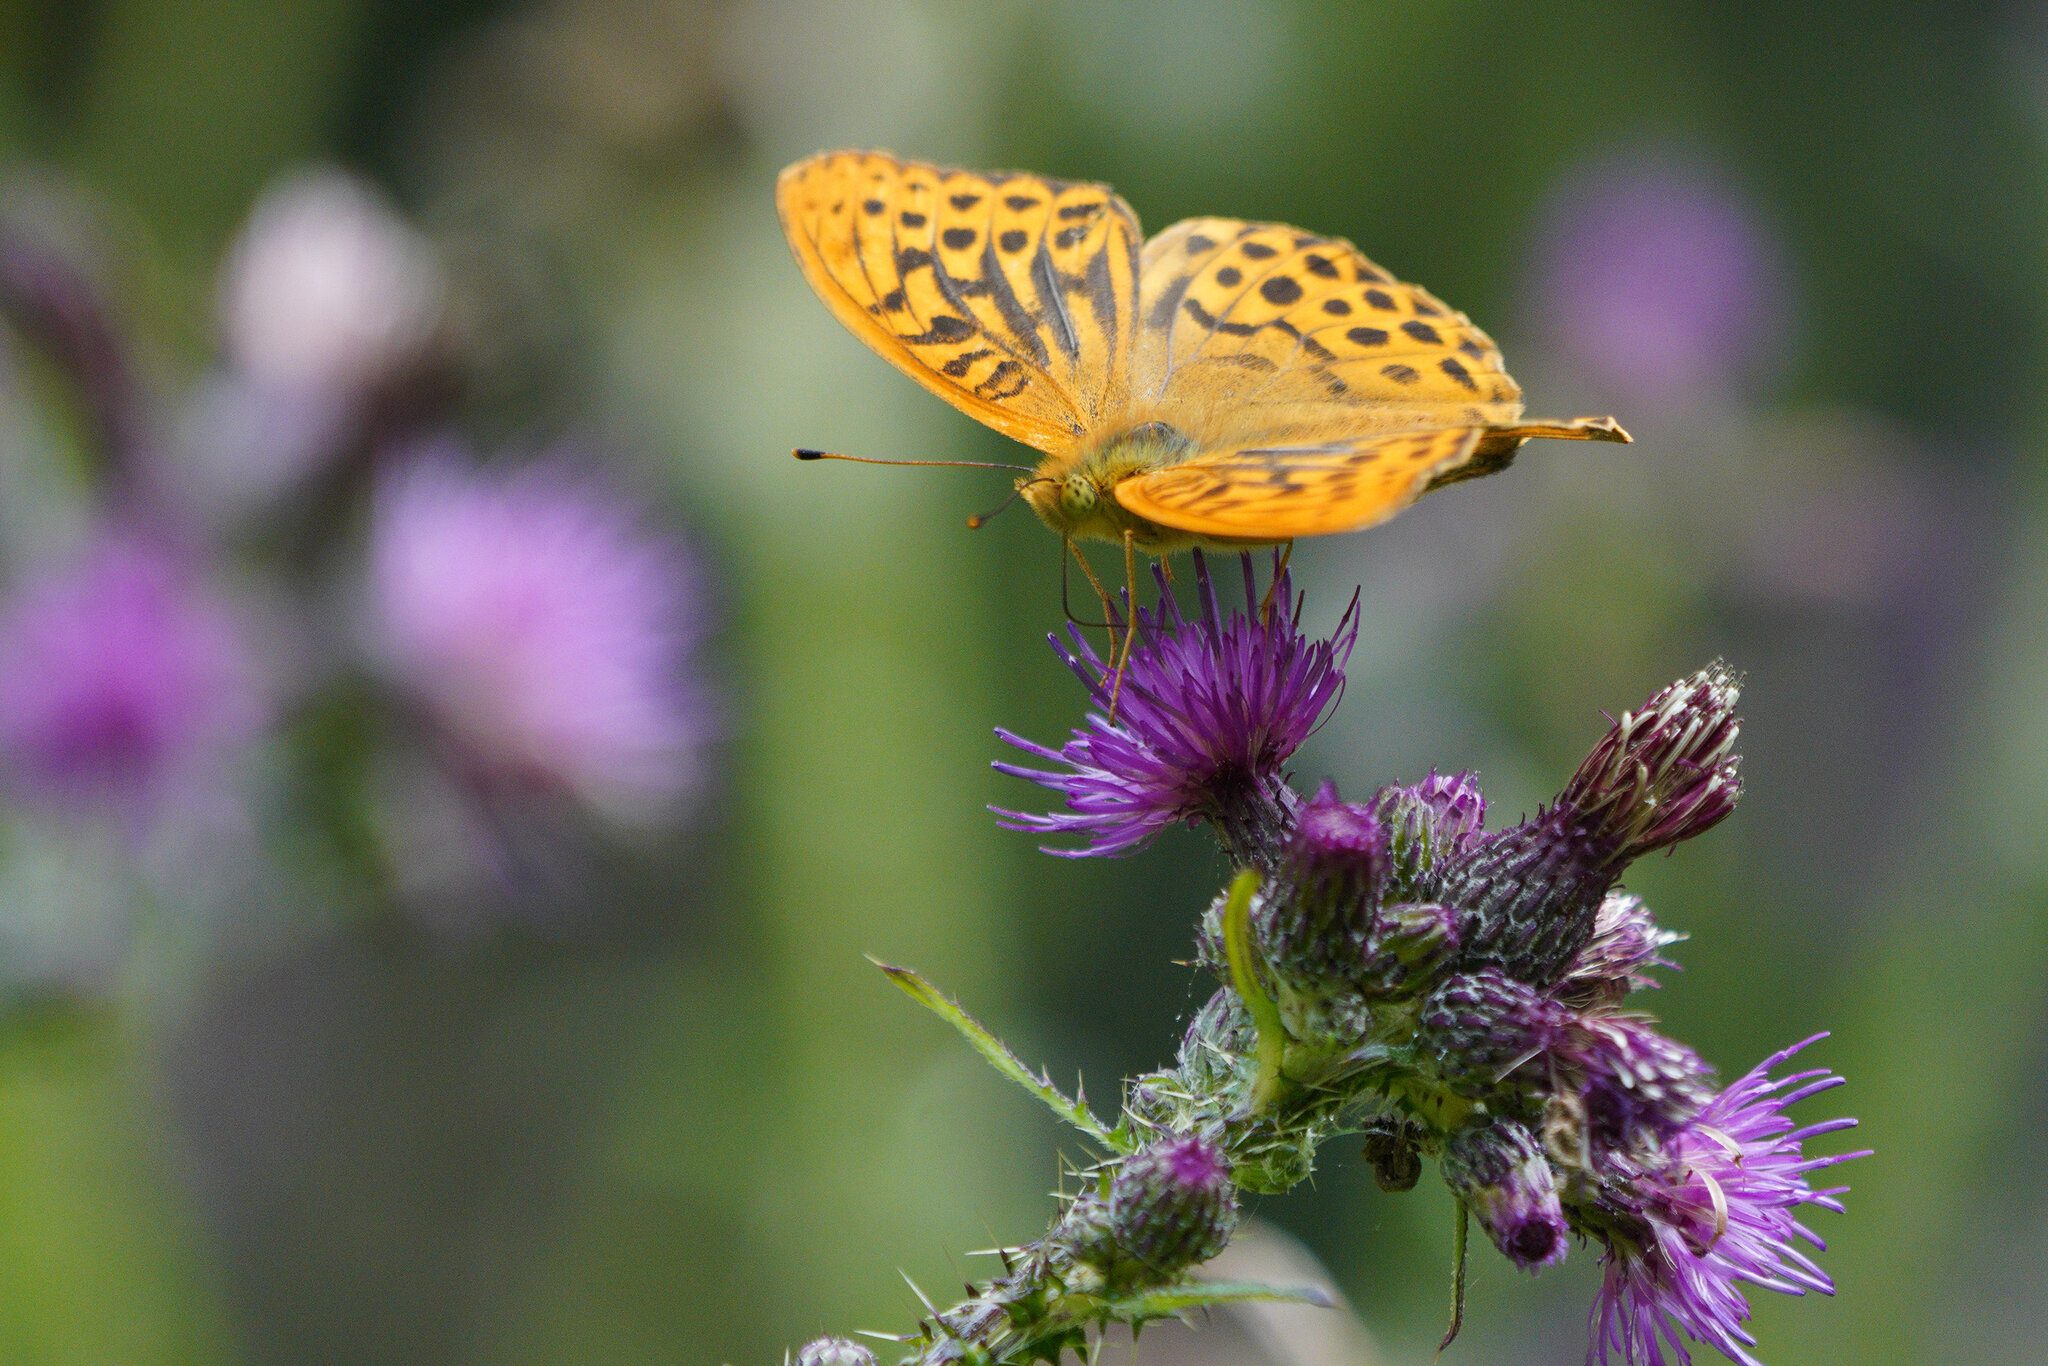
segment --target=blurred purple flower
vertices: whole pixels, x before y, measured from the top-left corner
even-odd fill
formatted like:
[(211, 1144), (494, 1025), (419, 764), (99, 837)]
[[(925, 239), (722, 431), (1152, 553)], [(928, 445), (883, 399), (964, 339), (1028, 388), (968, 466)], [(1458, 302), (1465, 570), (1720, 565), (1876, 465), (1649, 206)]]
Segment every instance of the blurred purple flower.
[(259, 728), (265, 712), (258, 679), (231, 614), (182, 556), (161, 542), (131, 528), (102, 532), (76, 563), (24, 585), (0, 611), (0, 746), (11, 776), (26, 794), (62, 805), (107, 809), (134, 819), (218, 762)]
[(1285, 844), (1296, 799), (1281, 769), (1339, 697), (1358, 624), (1356, 599), (1327, 640), (1310, 640), (1299, 630), (1299, 603), (1284, 573), (1263, 616), (1250, 555), (1242, 558), (1247, 611), (1224, 618), (1205, 559), (1193, 557), (1200, 616), (1185, 619), (1158, 570), (1158, 604), (1137, 614), (1138, 641), (1125, 668), (1115, 721), (1108, 718), (1112, 673), (1076, 627), (1071, 651), (1053, 635), (1053, 647), (1087, 688), (1099, 708), (1056, 750), (998, 728), (999, 738), (1055, 768), (996, 763), (997, 771), (1038, 783), (1066, 797), (1068, 812), (1039, 815), (995, 808), (1007, 828), (1047, 834), (1078, 834), (1089, 841), (1079, 849), (1045, 851), (1068, 857), (1126, 854), (1177, 821), (1209, 820), (1240, 861), (1268, 865)]
[(441, 319), (444, 285), (435, 257), (426, 241), (370, 186), (337, 170), (300, 172), (273, 185), (258, 202), (227, 259), (221, 281), (219, 307), (224, 342), (241, 377), (265, 392), (323, 398), (359, 394), (419, 356)]
[(638, 509), (559, 459), (508, 472), (470, 469), (452, 450), (437, 449), (390, 475), (379, 491), (371, 533), (369, 586), (374, 648), (386, 670), (458, 744), (468, 773), (496, 787), (566, 793), (617, 816), (653, 816), (695, 787), (708, 729), (707, 706), (691, 657), (704, 620), (693, 567), (679, 545), (645, 530)]
[(1599, 157), (1569, 172), (1554, 189), (1539, 221), (1533, 315), (1553, 347), (1624, 399), (1651, 406), (1685, 406), (1737, 384), (1783, 341), (1790, 324), (1789, 274), (1780, 245), (1742, 189), (1713, 163), (1677, 152), (1642, 149)]
[(1604, 1279), (1592, 1312), (1592, 1344), (1587, 1361), (1595, 1366), (1658, 1366), (1691, 1360), (1680, 1333), (1715, 1348), (1743, 1366), (1757, 1366), (1754, 1337), (1743, 1328), (1750, 1312), (1743, 1283), (1788, 1294), (1833, 1293), (1833, 1283), (1797, 1245), (1826, 1246), (1796, 1218), (1801, 1205), (1840, 1212), (1842, 1188), (1813, 1189), (1809, 1174), (1868, 1153), (1807, 1157), (1806, 1142), (1854, 1126), (1855, 1120), (1842, 1118), (1797, 1129), (1784, 1112), (1799, 1101), (1841, 1085), (1843, 1079), (1819, 1068), (1772, 1079), (1769, 1073), (1815, 1040), (1811, 1039), (1772, 1056), (1725, 1090), (1667, 1143), (1660, 1167), (1633, 1180), (1642, 1238), (1609, 1240)]

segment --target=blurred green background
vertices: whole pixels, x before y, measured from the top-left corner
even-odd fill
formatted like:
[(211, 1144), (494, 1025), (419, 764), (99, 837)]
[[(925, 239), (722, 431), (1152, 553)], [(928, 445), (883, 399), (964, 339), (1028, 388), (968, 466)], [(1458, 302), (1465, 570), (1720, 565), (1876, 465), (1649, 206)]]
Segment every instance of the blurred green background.
[[(832, 323), (789, 261), (770, 206), (776, 169), (820, 147), (853, 145), (1112, 182), (1154, 230), (1193, 213), (1273, 218), (1340, 235), (1468, 312), (1499, 339), (1538, 414), (1618, 413), (1636, 446), (1531, 448), (1507, 476), (1459, 487), (1372, 534), (1301, 547), (1296, 571), (1325, 624), (1360, 583), (1365, 625), (1344, 705), (1295, 766), (1357, 794), (1430, 768), (1478, 768), (1502, 817), (1546, 799), (1613, 711), (1717, 655), (1747, 672), (1746, 797), (1735, 820), (1631, 880), (1689, 944), (1654, 1009), (1728, 1074), (1820, 1028), (1875, 1158), (1851, 1168), (1850, 1214), (1824, 1220), (1838, 1299), (1758, 1305), (1769, 1362), (2024, 1361), (2048, 1331), (2048, 1144), (2048, 706), (2048, 403), (2048, 18), (2030, 4), (917, 3), (398, 0), (0, 0), (0, 194), (57, 193), (91, 228), (150, 380), (175, 390), (208, 368), (218, 264), (265, 185), (308, 164), (340, 164), (380, 185), (427, 235), (476, 319), (459, 422), (482, 442), (599, 427), (606, 469), (703, 557), (718, 630), (703, 663), (723, 719), (705, 795), (666, 827), (594, 836), (558, 876), (564, 922), (516, 911), (453, 934), (276, 814), (259, 849), (202, 839), (195, 874), (157, 878), (38, 817), (0, 817), (0, 915), (47, 952), (120, 918), (122, 947), (86, 987), (25, 983), (0, 1025), (0, 1356), (14, 1362), (756, 1362), (825, 1330), (906, 1327), (917, 1311), (897, 1268), (939, 1292), (982, 1269), (964, 1253), (1041, 1227), (1061, 1135), (869, 968), (863, 952), (917, 965), (1054, 1074), (1111, 1082), (1166, 1058), (1202, 989), (1177, 960), (1224, 868), (1184, 831), (1124, 862), (1051, 862), (982, 809), (1036, 798), (988, 769), (997, 724), (1050, 740), (1079, 717), (1080, 693), (1041, 641), (1060, 616), (1055, 544), (1020, 511), (971, 536), (960, 523), (1001, 494), (993, 476), (795, 465), (794, 444), (888, 456), (1014, 459), (1004, 444), (902, 380)], [(1425, 1361), (1443, 1325), (1451, 1208), (1440, 1188), (1389, 1198), (1340, 1144), (1311, 1187), (1258, 1209), (1320, 1257), (1388, 1361)], [(1458, 1361), (1577, 1361), (1595, 1272), (1589, 1255), (1533, 1282), (1482, 1255)], [(19, 437), (52, 386), (22, 365), (0, 389), (10, 565), (80, 477), (63, 428)], [(367, 803), (349, 730), (293, 729), (267, 761)]]

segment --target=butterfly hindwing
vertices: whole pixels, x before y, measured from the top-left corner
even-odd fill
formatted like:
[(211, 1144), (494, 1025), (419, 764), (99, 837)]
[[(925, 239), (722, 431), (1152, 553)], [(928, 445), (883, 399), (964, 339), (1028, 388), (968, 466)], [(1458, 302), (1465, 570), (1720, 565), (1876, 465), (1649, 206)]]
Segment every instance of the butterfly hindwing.
[(1479, 427), (1455, 427), (1312, 445), (1253, 446), (1193, 456), (1185, 461), (1123, 480), (1115, 486), (1115, 497), (1125, 509), (1151, 521), (1201, 537), (1266, 542), (1364, 529), (1389, 519), (1471, 459), (1487, 430)]
[(1140, 235), (1129, 206), (1103, 186), (1014, 173), (979, 174), (867, 152), (839, 152), (816, 156), (786, 169), (778, 183), (777, 202), (784, 228), (807, 279), (845, 326), (918, 382), (997, 431), (1047, 452), (1066, 452), (1128, 404)]
[(1487, 334), (1419, 287), (1398, 281), (1345, 242), (1282, 225), (1204, 217), (1175, 224), (1148, 241), (1142, 254), (1139, 307), (1143, 328), (1134, 365), (1133, 388), (1139, 399), (1157, 404), (1164, 419), (1227, 408), (1240, 415), (1238, 436), (1341, 423), (1356, 431), (1511, 422), (1521, 411), (1520, 392)]

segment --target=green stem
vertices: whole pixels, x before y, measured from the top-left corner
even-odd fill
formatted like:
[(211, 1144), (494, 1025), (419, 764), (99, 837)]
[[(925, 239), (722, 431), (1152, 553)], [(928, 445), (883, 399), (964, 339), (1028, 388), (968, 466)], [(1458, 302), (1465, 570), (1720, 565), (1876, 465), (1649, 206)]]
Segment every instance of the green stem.
[(1249, 916), (1251, 900), (1261, 881), (1256, 869), (1240, 869), (1230, 887), (1223, 917), (1224, 942), (1232, 983), (1252, 1019), (1257, 1033), (1255, 1073), (1249, 1105), (1253, 1114), (1261, 1111), (1277, 1096), (1284, 1083), (1282, 1072), (1288, 1037), (1279, 1008), (1258, 980)]

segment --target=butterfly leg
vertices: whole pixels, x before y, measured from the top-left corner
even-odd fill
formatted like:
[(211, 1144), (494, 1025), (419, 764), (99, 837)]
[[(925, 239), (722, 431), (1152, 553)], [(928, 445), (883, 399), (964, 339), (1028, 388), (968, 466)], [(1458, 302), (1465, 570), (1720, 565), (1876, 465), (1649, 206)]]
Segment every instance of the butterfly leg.
[[(1069, 539), (1066, 546), (1080, 566), (1085, 577), (1100, 599), (1104, 612), (1104, 623), (1109, 635), (1109, 649), (1106, 657), (1111, 667), (1115, 668), (1121, 642), (1118, 634), (1122, 624), (1110, 596), (1077, 544)], [(1069, 620), (1073, 619), (1069, 610)]]
[(1115, 673), (1107, 719), (1114, 725), (1123, 676), (1135, 641), (1136, 559), (1134, 532), (1127, 529), (1123, 537), (1123, 543), (1126, 574), (1126, 587), (1125, 600), (1127, 617), (1121, 656), (1115, 659)]
[(1295, 542), (1291, 539), (1285, 542), (1273, 572), (1272, 580), (1262, 602), (1260, 613), (1260, 621), (1263, 626), (1269, 622), (1271, 608), (1280, 583), (1287, 570)]

